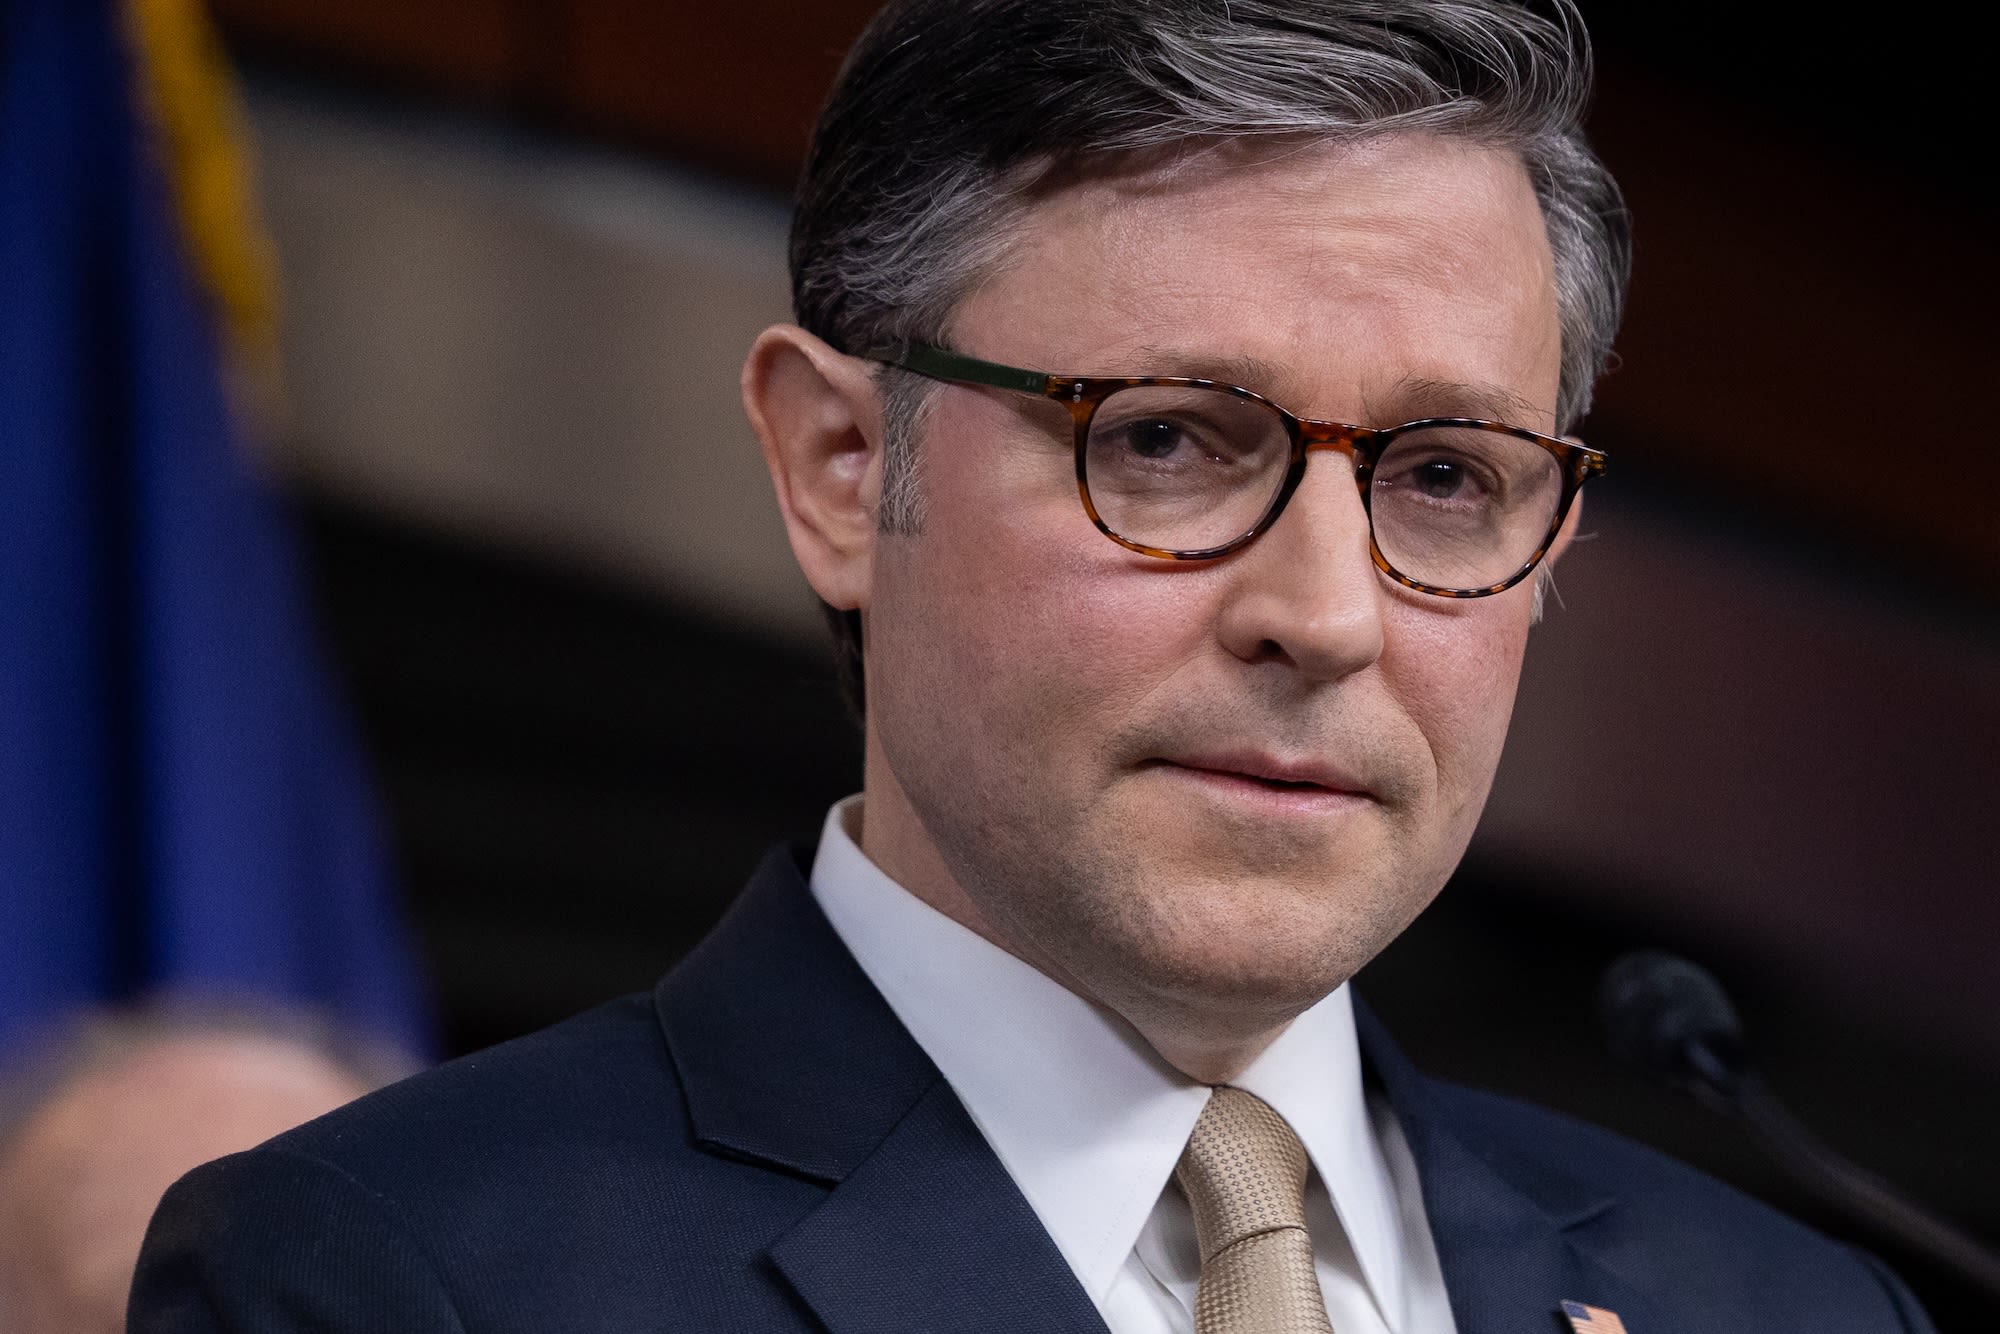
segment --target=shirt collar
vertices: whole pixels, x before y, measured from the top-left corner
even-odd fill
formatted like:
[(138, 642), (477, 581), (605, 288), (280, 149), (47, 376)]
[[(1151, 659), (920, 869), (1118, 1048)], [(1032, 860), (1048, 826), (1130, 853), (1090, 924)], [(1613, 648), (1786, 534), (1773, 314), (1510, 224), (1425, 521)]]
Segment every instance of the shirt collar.
[[(1167, 1065), (1121, 1017), (1089, 1002), (901, 888), (863, 854), (849, 830), (859, 825), (860, 797), (851, 797), (829, 811), (811, 876), (811, 890), (851, 954), (951, 1086), (1091, 1297), (1101, 1305), (1166, 1185), (1210, 1091)], [(1296, 1130), (1330, 1195), (1375, 1298), (1395, 1327), (1402, 1283), (1399, 1217), (1388, 1170), (1368, 1123), (1350, 995), (1344, 985), (1296, 1019), (1235, 1082), (1271, 1104)]]

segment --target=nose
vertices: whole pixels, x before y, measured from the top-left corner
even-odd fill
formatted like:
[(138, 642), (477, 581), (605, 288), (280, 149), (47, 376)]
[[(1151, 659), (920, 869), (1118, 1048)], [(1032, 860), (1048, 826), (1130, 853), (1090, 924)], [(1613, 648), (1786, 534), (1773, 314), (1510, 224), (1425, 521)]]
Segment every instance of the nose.
[(1311, 678), (1333, 681), (1366, 667), (1379, 658), (1383, 648), (1383, 584), (1370, 552), (1368, 517), (1355, 483), (1351, 456), (1332, 450), (1316, 452), (1296, 493), (1273, 526), (1248, 547), (1230, 558), (1229, 583), (1217, 627), (1224, 646), (1245, 663), (1284, 662)]

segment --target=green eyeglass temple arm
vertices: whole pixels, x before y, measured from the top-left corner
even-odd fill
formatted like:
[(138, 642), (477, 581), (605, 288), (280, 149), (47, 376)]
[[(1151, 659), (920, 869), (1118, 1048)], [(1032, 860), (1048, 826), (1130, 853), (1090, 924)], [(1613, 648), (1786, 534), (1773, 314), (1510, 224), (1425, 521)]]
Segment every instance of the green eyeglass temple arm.
[(860, 353), (863, 358), (896, 366), (932, 378), (950, 382), (982, 385), (1049, 396), (1051, 375), (1010, 367), (970, 357), (921, 343), (905, 342), (875, 346)]

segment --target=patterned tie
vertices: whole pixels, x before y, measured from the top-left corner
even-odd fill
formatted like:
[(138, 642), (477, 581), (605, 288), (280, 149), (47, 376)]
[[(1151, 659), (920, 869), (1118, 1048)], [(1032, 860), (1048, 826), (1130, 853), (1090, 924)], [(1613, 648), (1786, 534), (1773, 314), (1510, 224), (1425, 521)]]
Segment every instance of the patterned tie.
[(1332, 1334), (1304, 1223), (1303, 1194), (1309, 1165), (1305, 1149), (1284, 1119), (1258, 1097), (1234, 1087), (1215, 1088), (1193, 1131), (1175, 1174), (1192, 1207), (1201, 1260), (1195, 1315), (1196, 1334)]

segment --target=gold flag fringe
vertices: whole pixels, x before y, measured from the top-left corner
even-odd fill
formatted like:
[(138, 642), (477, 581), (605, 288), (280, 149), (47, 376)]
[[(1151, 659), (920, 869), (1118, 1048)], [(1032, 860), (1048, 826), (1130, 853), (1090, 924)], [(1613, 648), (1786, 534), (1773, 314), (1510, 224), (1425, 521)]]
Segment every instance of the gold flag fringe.
[(246, 397), (256, 425), (275, 431), (283, 425), (283, 393), (278, 350), (277, 260), (257, 206), (247, 155), (247, 119), (222, 45), (201, 0), (124, 0), (126, 33), (134, 55), (137, 101), (155, 134), (189, 260), (214, 305), (224, 336), (226, 369), (232, 393)]

